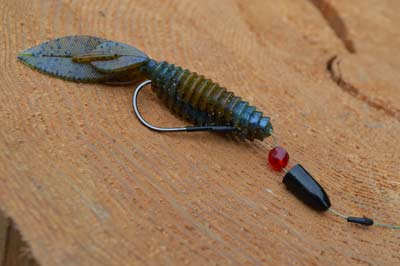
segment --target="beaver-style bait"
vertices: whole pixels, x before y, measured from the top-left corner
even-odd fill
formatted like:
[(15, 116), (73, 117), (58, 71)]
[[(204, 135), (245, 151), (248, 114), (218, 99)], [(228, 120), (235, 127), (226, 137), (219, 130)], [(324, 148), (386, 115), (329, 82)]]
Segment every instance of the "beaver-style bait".
[(35, 69), (53, 76), (68, 80), (80, 82), (95, 82), (113, 84), (129, 84), (148, 79), (152, 79), (152, 86), (160, 99), (168, 106), (171, 111), (195, 124), (200, 126), (213, 125), (230, 126), (237, 129), (231, 132), (243, 139), (252, 140), (257, 139), (262, 140), (271, 135), (272, 127), (269, 117), (265, 117), (261, 112), (218, 84), (198, 74), (166, 62), (157, 62), (136, 48), (125, 44), (89, 36), (68, 36), (49, 41), (24, 51), (18, 57), (22, 62)]

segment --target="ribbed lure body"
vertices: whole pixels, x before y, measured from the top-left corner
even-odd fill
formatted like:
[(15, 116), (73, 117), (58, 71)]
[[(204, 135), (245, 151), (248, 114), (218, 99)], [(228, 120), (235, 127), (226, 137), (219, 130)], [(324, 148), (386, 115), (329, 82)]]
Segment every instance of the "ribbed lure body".
[(161, 99), (166, 103), (170, 110), (197, 125), (224, 125), (237, 127), (238, 131), (234, 133), (241, 138), (251, 140), (258, 139), (262, 140), (271, 134), (272, 129), (269, 117), (264, 117), (262, 113), (257, 111), (255, 107), (251, 106), (245, 101), (228, 91), (217, 83), (198, 74), (166, 62), (157, 62), (151, 59), (145, 66), (146, 71), (152, 81), (152, 85), (158, 96)]
[(151, 59), (145, 54), (134, 47), (124, 44), (90, 36), (68, 36), (49, 41), (21, 52), (18, 59), (34, 69), (59, 78), (79, 82), (97, 82), (117, 85), (133, 83), (146, 79), (151, 79), (153, 88), (159, 97), (166, 103), (170, 110), (197, 125), (218, 125), (233, 126), (238, 129), (233, 133), (243, 139), (253, 140), (258, 139), (262, 140), (271, 134), (272, 128), (269, 117), (265, 117), (254, 107), (216, 83), (204, 77), (166, 62), (157, 62)]

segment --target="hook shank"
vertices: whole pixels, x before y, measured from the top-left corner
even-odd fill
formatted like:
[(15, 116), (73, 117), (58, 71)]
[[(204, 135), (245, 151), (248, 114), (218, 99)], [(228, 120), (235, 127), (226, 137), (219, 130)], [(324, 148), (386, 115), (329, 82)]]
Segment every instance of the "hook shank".
[(151, 84), (151, 80), (146, 80), (137, 86), (134, 92), (132, 99), (132, 104), (134, 112), (137, 117), (142, 124), (148, 128), (154, 131), (161, 132), (189, 132), (204, 131), (223, 132), (227, 132), (236, 131), (237, 128), (230, 126), (197, 126), (175, 127), (158, 127), (151, 124), (144, 119), (139, 110), (137, 102), (138, 100), (138, 96), (140, 92), (146, 85)]

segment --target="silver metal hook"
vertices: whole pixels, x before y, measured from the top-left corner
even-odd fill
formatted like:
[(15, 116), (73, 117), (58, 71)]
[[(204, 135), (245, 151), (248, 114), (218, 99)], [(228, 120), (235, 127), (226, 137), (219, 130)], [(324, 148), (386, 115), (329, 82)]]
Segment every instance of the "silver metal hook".
[(146, 85), (151, 84), (151, 80), (146, 80), (137, 86), (134, 92), (132, 99), (132, 104), (135, 114), (141, 123), (148, 128), (155, 131), (162, 132), (180, 132), (184, 131), (186, 132), (203, 131), (226, 132), (236, 131), (238, 129), (237, 128), (230, 126), (197, 126), (175, 127), (167, 128), (169, 127), (163, 127), (163, 128), (155, 126), (149, 123), (144, 119), (139, 110), (138, 107), (137, 101), (139, 93)]

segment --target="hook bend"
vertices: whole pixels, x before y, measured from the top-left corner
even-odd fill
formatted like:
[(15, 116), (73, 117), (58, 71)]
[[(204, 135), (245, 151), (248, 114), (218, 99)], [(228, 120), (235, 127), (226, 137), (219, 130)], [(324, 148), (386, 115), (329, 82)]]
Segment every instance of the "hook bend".
[(139, 110), (137, 102), (138, 102), (138, 96), (140, 92), (146, 85), (151, 84), (151, 80), (146, 80), (137, 86), (134, 92), (132, 99), (132, 104), (134, 112), (137, 117), (142, 124), (148, 128), (154, 131), (161, 132), (183, 132), (181, 131), (187, 132), (204, 131), (223, 132), (227, 132), (236, 131), (237, 128), (230, 126), (196, 126), (174, 127), (158, 127), (151, 124), (144, 119)]

